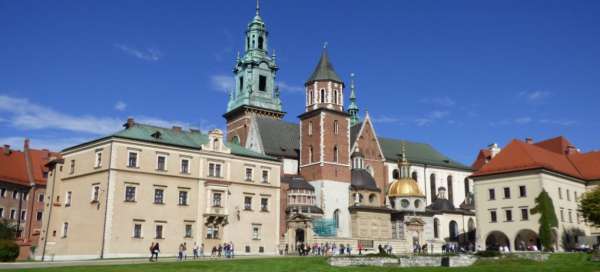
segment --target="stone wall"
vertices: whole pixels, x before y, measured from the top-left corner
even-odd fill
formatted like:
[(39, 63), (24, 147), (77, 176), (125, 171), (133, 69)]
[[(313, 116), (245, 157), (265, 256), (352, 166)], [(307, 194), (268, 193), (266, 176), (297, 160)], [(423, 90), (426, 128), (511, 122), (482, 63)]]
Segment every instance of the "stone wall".
[(328, 261), (329, 265), (334, 266), (339, 266), (343, 267), (350, 266), (398, 266), (399, 260), (395, 258), (387, 257), (335, 257), (333, 258), (329, 258)]
[(453, 267), (462, 267), (469, 266), (475, 263), (478, 257), (471, 255), (462, 255), (458, 256), (403, 256), (399, 258), (389, 257), (333, 257), (328, 259), (328, 263), (332, 266), (383, 266), (406, 267), (438, 267), (442, 266)]

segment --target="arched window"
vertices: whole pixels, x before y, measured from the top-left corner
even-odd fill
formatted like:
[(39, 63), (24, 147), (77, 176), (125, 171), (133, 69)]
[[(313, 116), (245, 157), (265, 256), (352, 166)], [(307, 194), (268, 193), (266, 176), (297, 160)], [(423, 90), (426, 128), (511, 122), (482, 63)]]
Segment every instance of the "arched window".
[(247, 49), (250, 49), (250, 37), (247, 37), (247, 41), (246, 46)]
[(263, 49), (263, 46), (264, 40), (262, 36), (258, 38), (258, 47), (259, 49)]
[(468, 198), (470, 193), (470, 187), (468, 178), (465, 178), (464, 181), (464, 186), (465, 198)]
[(370, 194), (369, 197), (369, 203), (373, 204), (374, 203), (376, 202), (377, 198), (376, 194)]
[(433, 202), (436, 198), (436, 178), (435, 174), (431, 174), (430, 177), (430, 191), (431, 201)]
[(411, 175), (412, 179), (416, 181), (418, 180), (418, 175), (416, 171), (413, 171)]
[(338, 96), (338, 91), (336, 90), (334, 90), (333, 101), (334, 105), (335, 104), (339, 103), (337, 102), (338, 98), (337, 100)]
[(339, 125), (337, 120), (334, 120), (334, 134), (337, 135), (338, 135), (339, 131)]
[(333, 161), (337, 163), (338, 161), (338, 149), (337, 144), (335, 147), (334, 145), (333, 152)]
[(320, 103), (325, 103), (325, 90), (323, 89), (321, 89), (320, 94)]
[(312, 163), (314, 160), (313, 147), (311, 146), (309, 146), (309, 151), (308, 149), (309, 155), (308, 155), (309, 157), (309, 163)]
[(333, 214), (333, 218), (334, 222), (336, 228), (339, 228), (339, 216), (340, 212), (339, 209), (336, 209)]
[(452, 220), (449, 224), (449, 237), (450, 241), (457, 241), (458, 239), (458, 225), (456, 221)]
[(392, 178), (395, 179), (399, 179), (399, 171), (398, 169), (394, 169), (392, 173)]
[(447, 178), (447, 187), (448, 199), (451, 201), (449, 202), (453, 202), (453, 179), (452, 175), (449, 175)]
[(311, 105), (314, 103), (314, 92), (312, 89), (309, 93), (309, 100), (308, 104)]
[(419, 208), (421, 205), (421, 200), (417, 199), (414, 201), (414, 206), (415, 208)]
[(219, 140), (215, 138), (213, 141), (213, 149), (214, 151), (218, 151), (219, 149)]
[(439, 219), (435, 218), (434, 219), (434, 226), (433, 224), (434, 232), (434, 238), (439, 238)]
[(308, 126), (308, 135), (310, 136), (312, 135), (312, 131), (313, 125), (312, 121), (309, 121)]
[(232, 142), (236, 144), (240, 144), (240, 139), (238, 135), (235, 135), (232, 140)]

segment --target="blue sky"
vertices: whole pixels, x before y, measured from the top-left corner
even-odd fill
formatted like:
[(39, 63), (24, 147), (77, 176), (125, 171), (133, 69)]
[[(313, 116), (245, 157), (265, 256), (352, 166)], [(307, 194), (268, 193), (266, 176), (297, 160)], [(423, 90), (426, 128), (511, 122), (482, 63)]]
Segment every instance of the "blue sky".
[[(362, 116), (368, 109), (379, 135), (429, 143), (452, 158), (470, 164), (479, 149), (493, 142), (505, 145), (510, 139), (531, 137), (538, 140), (563, 134), (584, 151), (598, 149), (600, 83), (600, 1), (594, 1), (317, 1), (285, 1), (263, 0), (261, 14), (270, 32), (270, 46), (276, 50), (280, 69), (278, 76), (287, 120), (296, 121), (304, 104), (303, 84), (318, 61), (323, 42), (327, 41), (331, 59), (338, 73), (348, 82), (350, 73), (355, 72), (358, 100)], [(0, 7), (0, 142), (20, 145), (22, 137), (30, 137), (35, 147), (60, 148), (118, 130), (128, 115), (141, 121), (168, 126), (175, 124), (206, 129), (223, 126), (227, 96), (223, 88), (229, 85), (236, 52), (243, 49), (243, 32), (254, 14), (254, 1), (225, 1), (1, 1)]]

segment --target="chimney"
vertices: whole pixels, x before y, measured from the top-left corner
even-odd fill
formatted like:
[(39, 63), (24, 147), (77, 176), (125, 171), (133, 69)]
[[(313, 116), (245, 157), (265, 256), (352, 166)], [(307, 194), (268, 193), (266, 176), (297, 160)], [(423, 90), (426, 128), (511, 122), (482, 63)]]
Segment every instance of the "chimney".
[(135, 124), (134, 118), (130, 118), (132, 117), (128, 118), (126, 123), (123, 126), (127, 129), (128, 129), (134, 126)]
[(568, 155), (571, 155), (576, 153), (579, 152), (577, 148), (575, 146), (571, 145), (567, 146), (565, 153)]
[(6, 155), (10, 155), (11, 151), (10, 149), (10, 145), (6, 144), (4, 144), (3, 149), (3, 154)]
[(24, 150), (29, 149), (30, 139), (26, 138), (25, 137), (24, 144)]
[(198, 129), (191, 128), (189, 129), (191, 133), (200, 133), (200, 130)]
[(182, 131), (182, 127), (178, 126), (174, 126), (173, 125), (172, 130), (178, 133), (180, 133)]
[(493, 143), (488, 146), (488, 150), (490, 151), (490, 159), (494, 158), (501, 150), (498, 145), (497, 143)]
[(529, 137), (528, 136), (525, 140), (526, 143), (529, 144), (533, 144), (533, 138)]

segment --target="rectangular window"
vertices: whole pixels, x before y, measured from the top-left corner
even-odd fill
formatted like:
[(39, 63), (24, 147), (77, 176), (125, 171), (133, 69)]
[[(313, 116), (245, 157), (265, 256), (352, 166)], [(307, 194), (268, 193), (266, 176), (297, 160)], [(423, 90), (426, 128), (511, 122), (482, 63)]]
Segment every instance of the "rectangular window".
[(493, 189), (489, 189), (489, 200), (495, 200), (495, 190)]
[(244, 85), (244, 77), (242, 76), (240, 76), (239, 81), (239, 90), (242, 91), (243, 91)]
[(4, 218), (4, 208), (0, 208), (0, 218)]
[(511, 197), (510, 188), (508, 187), (506, 187), (502, 190), (504, 190), (504, 198), (506, 199), (510, 199)]
[(160, 155), (158, 155), (157, 158), (157, 170), (164, 171), (166, 171), (166, 156)]
[(565, 222), (564, 214), (564, 210), (562, 209), (561, 208), (560, 213), (561, 222)]
[(512, 210), (505, 210), (505, 214), (506, 220), (507, 222), (511, 222), (512, 220)]
[(212, 177), (221, 177), (221, 165), (216, 163), (209, 163), (209, 176)]
[(251, 210), (252, 206), (252, 197), (248, 196), (245, 196), (244, 201), (244, 209), (247, 210)]
[(44, 194), (39, 194), (38, 197), (38, 202), (44, 202)]
[(266, 91), (267, 84), (267, 80), (266, 76), (259, 75), (259, 91), (264, 91), (262, 92)]
[(138, 167), (138, 153), (136, 152), (129, 152), (128, 155), (128, 167)]
[(189, 160), (187, 159), (182, 159), (181, 162), (181, 173), (187, 174), (190, 173), (189, 164)]
[(16, 211), (15, 209), (11, 209), (10, 213), (10, 217), (9, 218), (13, 220), (16, 218)]
[(18, 199), (18, 191), (14, 190), (16, 191), (13, 191), (12, 196), (13, 199)]
[(312, 126), (312, 121), (309, 121), (308, 126), (308, 135), (311, 136), (312, 134), (312, 130), (313, 124)]
[(577, 191), (572, 192), (574, 193), (574, 200), (577, 201), (578, 201), (578, 195)]
[(63, 229), (62, 238), (66, 238), (67, 237), (69, 224), (66, 222), (64, 222), (63, 225)]
[(164, 190), (162, 189), (155, 189), (154, 199), (154, 203), (157, 204), (164, 204)]
[(20, 218), (22, 222), (23, 221), (24, 221), (26, 217), (26, 210), (21, 210)]
[(337, 120), (334, 120), (334, 134), (337, 135), (339, 134), (339, 125)]
[(252, 181), (253, 175), (253, 169), (251, 168), (246, 168), (245, 173), (245, 180), (248, 181)]
[[(576, 220), (577, 224), (580, 224), (580, 217), (579, 213), (576, 213)], [(2, 217), (1, 214), (0, 217)]]
[(572, 212), (570, 209), (568, 212), (568, 215), (569, 223), (573, 223)]
[(568, 188), (566, 191), (566, 195), (567, 201), (570, 201), (571, 200), (570, 191)]
[(177, 204), (184, 206), (188, 205), (188, 192), (186, 191), (179, 191), (179, 203)]
[(133, 238), (142, 238), (142, 226), (143, 225), (135, 223), (137, 224), (134, 224), (133, 233)]
[(128, 202), (135, 202), (136, 192), (136, 187), (132, 186), (126, 186), (125, 195), (125, 201)]
[(209, 239), (218, 239), (219, 235), (219, 228), (215, 226), (210, 226), (208, 227), (207, 228), (207, 233), (206, 238)]
[(560, 199), (564, 198), (562, 196), (562, 189), (559, 187), (558, 189), (559, 199)]
[(70, 191), (69, 190), (66, 194), (65, 208), (66, 207), (67, 207), (71, 206), (72, 196), (72, 192)]
[(100, 187), (98, 185), (94, 185), (96, 186), (93, 186), (92, 195), (92, 202), (98, 202), (99, 200)]
[(185, 238), (191, 238), (192, 236), (192, 225), (190, 224), (186, 224), (185, 227)]
[(95, 155), (95, 163), (94, 167), (97, 168), (102, 166), (102, 152), (96, 152)]
[(0, 197), (5, 198), (6, 196), (6, 188), (0, 188)]
[(496, 211), (490, 211), (490, 221), (493, 223), (497, 222), (497, 215)]
[(43, 216), (43, 212), (39, 211), (38, 211), (36, 215), (36, 219), (37, 221), (41, 221)]
[(261, 211), (268, 211), (268, 198), (261, 198)]
[(261, 179), (262, 183), (268, 183), (269, 181), (269, 171), (267, 170), (262, 170), (262, 177)]
[(161, 225), (156, 225), (155, 230), (155, 238), (158, 239), (162, 239), (164, 238), (163, 233), (163, 226)]
[(527, 221), (529, 218), (529, 210), (526, 208), (521, 208), (521, 220), (523, 221)]
[(75, 169), (75, 160), (71, 160), (70, 163), (70, 169), (69, 173), (72, 174), (74, 173)]
[(221, 193), (213, 193), (212, 203), (213, 207), (221, 207)]
[(253, 224), (252, 227), (252, 239), (255, 240), (260, 240), (260, 238), (261, 226), (257, 224)]
[(519, 191), (520, 197), (526, 197), (527, 195), (526, 186), (522, 185), (523, 186), (519, 186)]

